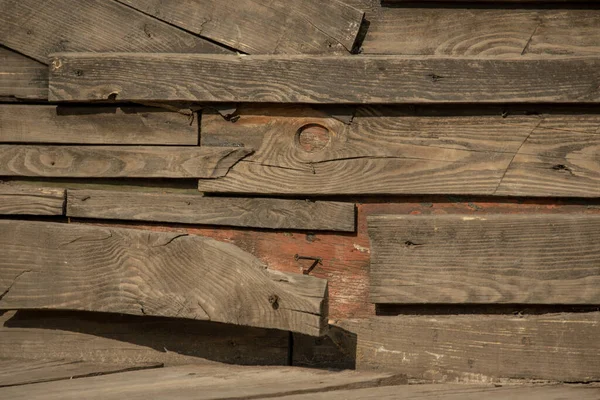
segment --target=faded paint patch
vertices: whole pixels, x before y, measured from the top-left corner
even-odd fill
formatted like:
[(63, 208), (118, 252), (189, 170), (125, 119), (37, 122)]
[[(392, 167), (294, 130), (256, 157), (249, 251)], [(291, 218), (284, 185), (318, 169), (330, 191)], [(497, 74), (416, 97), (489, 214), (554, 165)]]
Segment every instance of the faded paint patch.
[(362, 253), (366, 253), (370, 254), (370, 249), (366, 247), (360, 246), (360, 245), (355, 243), (354, 245), (353, 243), (353, 247), (357, 250)]

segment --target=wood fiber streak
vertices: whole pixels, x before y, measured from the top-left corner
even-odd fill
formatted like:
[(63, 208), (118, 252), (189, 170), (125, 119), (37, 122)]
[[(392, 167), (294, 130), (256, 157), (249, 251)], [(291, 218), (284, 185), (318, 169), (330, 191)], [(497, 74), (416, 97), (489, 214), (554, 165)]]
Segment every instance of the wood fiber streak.
[(222, 225), (278, 229), (299, 229), (345, 231), (352, 232), (355, 228), (355, 208), (353, 203), (310, 201), (301, 200), (206, 197), (198, 195), (186, 195), (155, 193), (136, 193), (120, 191), (85, 190), (68, 190), (67, 215), (71, 217), (156, 221), (195, 224)]
[(117, 0), (122, 3), (191, 32), (249, 54), (264, 54), (281, 53), (285, 54), (328, 53), (348, 53), (352, 48), (358, 34), (364, 13), (357, 9), (337, 0), (324, 2), (317, 0), (290, 1), (278, 0), (243, 0), (235, 2), (227, 2), (216, 0)]
[(0, 46), (0, 101), (28, 100), (47, 100), (48, 96), (48, 68), (43, 64), (8, 49)]
[(130, 53), (59, 53), (52, 56), (49, 98), (54, 101), (78, 101), (117, 99), (124, 101), (165, 101), (307, 103), (319, 104), (370, 103), (389, 104), (400, 103), (598, 103), (600, 99), (600, 58), (563, 57), (550, 59), (535, 57), (518, 57), (504, 59), (374, 56), (261, 56)]
[(0, 184), (0, 215), (63, 215), (63, 211), (65, 204), (65, 190), (61, 189), (28, 187)]
[(101, 178), (132, 177), (195, 178), (199, 177), (212, 178), (225, 175), (231, 166), (252, 151), (241, 148), (178, 147), (138, 146), (54, 146), (20, 145), (0, 145), (0, 175), (8, 176)]
[(212, 43), (131, 9), (114, 1), (78, 0), (46, 0), (42, 2), (35, 0), (0, 0), (0, 43), (44, 63), (48, 63), (48, 54), (63, 51), (74, 51), (109, 52), (114, 51), (129, 52), (178, 53), (224, 53), (228, 51)]
[(51, 309), (76, 310), (184, 318), (296, 331), (312, 335), (321, 335), (327, 324), (327, 282), (314, 277), (271, 271), (257, 259), (233, 245), (202, 237), (177, 234), (155, 233), (147, 231), (65, 224), (0, 220), (0, 248), (4, 256), (0, 264), (0, 277), (3, 293), (0, 303), (1, 309)]
[(600, 304), (600, 243), (600, 217), (588, 215), (493, 215), (465, 216), (450, 215), (422, 216), (378, 215), (367, 217), (372, 254), (370, 276), (371, 301), (378, 303), (446, 303), (575, 304)]

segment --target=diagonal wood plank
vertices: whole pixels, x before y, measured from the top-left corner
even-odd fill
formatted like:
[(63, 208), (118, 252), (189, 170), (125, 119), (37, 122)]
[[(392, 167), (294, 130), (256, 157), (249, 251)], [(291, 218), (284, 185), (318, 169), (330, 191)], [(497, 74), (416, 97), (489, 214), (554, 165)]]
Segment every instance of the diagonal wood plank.
[(122, 3), (174, 25), (201, 36), (246, 53), (255, 54), (283, 53), (288, 54), (305, 53), (346, 53), (352, 50), (362, 22), (363, 12), (338, 0), (324, 2), (317, 0), (290, 1), (278, 0), (244, 0), (233, 2), (209, 0), (117, 0)]
[(571, 214), (567, 215), (489, 215), (478, 217), (450, 215), (420, 216), (382, 215), (368, 216), (368, 223), (372, 254), (370, 273), (370, 287), (371, 301), (377, 303), (469, 303), (552, 304), (600, 304), (600, 243), (600, 216)]
[(48, 68), (43, 64), (1, 46), (0, 47), (0, 101), (29, 100), (47, 100), (48, 94)]
[(101, 52), (113, 51), (136, 52), (159, 52), (224, 53), (228, 51), (223, 48), (203, 39), (145, 15), (112, 0), (103, 1), (87, 0), (47, 0), (41, 3), (36, 0), (0, 0), (0, 43), (44, 63), (48, 63), (48, 54), (60, 51), (86, 51)]
[(72, 146), (0, 145), (0, 175), (11, 176), (76, 177), (93, 177), (97, 178), (120, 177), (163, 177), (168, 178), (216, 177), (225, 175), (232, 165), (251, 152), (251, 150), (242, 148), (227, 148), (142, 146)]
[(11, 215), (63, 215), (65, 205), (66, 195), (64, 189), (46, 188), (42, 188), (4, 184), (0, 184), (0, 214)]
[(64, 309), (185, 318), (296, 331), (312, 335), (321, 335), (327, 327), (327, 281), (309, 276), (290, 274), (269, 270), (257, 259), (233, 245), (208, 238), (183, 234), (65, 224), (0, 220), (0, 248), (4, 257), (0, 263), (1, 309)]
[(118, 191), (86, 190), (68, 190), (67, 215), (73, 217), (173, 222), (191, 224), (206, 224), (281, 229), (298, 229), (344, 231), (352, 232), (355, 228), (355, 208), (353, 203), (276, 199), (254, 198), (242, 198), (204, 197), (200, 195), (185, 195), (158, 193), (146, 193)]

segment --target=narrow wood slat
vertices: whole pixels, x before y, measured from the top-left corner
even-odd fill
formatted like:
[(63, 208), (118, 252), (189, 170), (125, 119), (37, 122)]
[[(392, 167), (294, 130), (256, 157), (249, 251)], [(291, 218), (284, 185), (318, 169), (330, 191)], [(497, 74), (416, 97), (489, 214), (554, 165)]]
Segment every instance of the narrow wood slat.
[(52, 57), (49, 98), (54, 101), (119, 99), (125, 101), (193, 101), (216, 102), (260, 102), (332, 104), (339, 103), (502, 103), (508, 102), (583, 103), (599, 103), (600, 58), (517, 58), (507, 59), (400, 57), (396, 56), (244, 56), (232, 55), (96, 53), (58, 53)]
[(27, 143), (99, 144), (198, 145), (198, 127), (196, 118), (158, 108), (148, 107), (81, 106), (27, 105), (0, 105), (0, 142)]
[(225, 175), (231, 166), (252, 151), (242, 148), (170, 147), (148, 146), (74, 146), (0, 145), (0, 174), (5, 176), (78, 177), (112, 178), (117, 177), (156, 177), (175, 178), (216, 177)]
[(63, 215), (65, 203), (65, 189), (43, 188), (31, 187), (15, 185), (0, 184), (0, 214), (7, 215)]
[(84, 392), (87, 399), (100, 399), (107, 400), (128, 398), (134, 400), (148, 398), (162, 399), (167, 398), (197, 400), (247, 398), (281, 398), (287, 395), (324, 392), (357, 388), (369, 388), (406, 383), (403, 377), (384, 372), (360, 373), (353, 371), (342, 371), (338, 372), (284, 367), (201, 366), (197, 365), (164, 368), (153, 370), (129, 372), (63, 382), (47, 383), (2, 389), (2, 394), (12, 399), (38, 398), (50, 400), (76, 397)]
[(357, 9), (337, 0), (322, 2), (318, 0), (289, 1), (279, 0), (243, 0), (235, 2), (225, 2), (216, 0), (186, 1), (176, 0), (117, 0), (122, 3), (184, 29), (246, 53), (255, 54), (288, 53), (346, 53), (351, 51), (359, 31), (364, 13)]
[(47, 100), (48, 96), (48, 68), (43, 64), (8, 49), (0, 46), (0, 100), (4, 101), (27, 100)]
[(36, 0), (0, 0), (0, 43), (44, 63), (48, 63), (48, 54), (59, 51), (90, 51), (94, 52), (111, 51), (138, 52), (193, 52), (224, 53), (228, 51), (223, 48), (203, 39), (145, 15), (114, 1), (48, 0), (41, 3)]
[[(11, 386), (15, 386), (52, 381), (67, 380), (108, 374), (162, 367), (162, 363), (154, 363), (142, 364), (135, 366), (126, 366), (120, 365), (91, 363), (83, 361), (48, 360), (0, 359), (0, 388)], [(0, 389), (1, 394), (4, 389)]]
[(368, 217), (369, 236), (371, 241), (370, 295), (373, 303), (459, 303), (600, 304), (600, 217), (595, 215), (572, 215), (487, 215), (478, 217), (451, 215), (417, 216), (384, 215)]
[(205, 197), (198, 195), (183, 195), (160, 193), (141, 193), (117, 191), (87, 190), (68, 190), (67, 203), (67, 215), (73, 217), (172, 222), (191, 224), (203, 224), (282, 229), (298, 229), (344, 231), (354, 231), (355, 225), (354, 203), (350, 203), (257, 198), (241, 198)]
[(313, 335), (322, 335), (327, 325), (327, 281), (309, 276), (290, 274), (269, 270), (256, 258), (233, 245), (204, 237), (173, 233), (157, 233), (149, 231), (99, 227), (83, 225), (0, 220), (0, 248), (4, 258), (0, 262), (0, 280), (3, 294), (0, 304), (0, 309), (51, 309), (78, 310), (185, 318), (295, 331)]

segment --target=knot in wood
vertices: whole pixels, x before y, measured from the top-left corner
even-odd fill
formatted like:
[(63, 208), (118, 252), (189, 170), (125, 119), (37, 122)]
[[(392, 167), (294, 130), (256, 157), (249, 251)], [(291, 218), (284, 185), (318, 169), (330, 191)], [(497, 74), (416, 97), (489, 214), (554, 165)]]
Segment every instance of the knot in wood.
[(330, 141), (330, 134), (329, 129), (319, 124), (311, 123), (312, 124), (307, 124), (298, 129), (296, 136), (296, 141), (299, 147), (303, 150), (310, 153), (320, 151), (328, 145)]
[(270, 304), (272, 305), (273, 309), (277, 310), (279, 307), (278, 301), (279, 299), (278, 295), (274, 294), (271, 294), (268, 299)]

